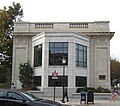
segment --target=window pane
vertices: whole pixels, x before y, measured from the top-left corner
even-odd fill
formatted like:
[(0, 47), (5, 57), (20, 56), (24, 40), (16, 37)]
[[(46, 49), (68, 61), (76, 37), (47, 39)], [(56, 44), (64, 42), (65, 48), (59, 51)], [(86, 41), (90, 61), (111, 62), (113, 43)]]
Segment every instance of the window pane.
[(79, 51), (79, 61), (83, 61), (83, 51)]
[(35, 67), (40, 66), (42, 66), (42, 44), (40, 44), (34, 47), (34, 65)]
[(50, 47), (54, 47), (54, 43), (51, 42), (50, 45)]
[(35, 86), (41, 86), (41, 76), (34, 76), (34, 82)]
[(55, 52), (54, 49), (55, 48), (50, 48), (50, 51), (48, 52), (53, 53)]
[(76, 76), (76, 87), (86, 87), (87, 85), (87, 77), (80, 76)]
[(82, 45), (78, 44), (76, 44), (76, 66), (83, 67), (87, 67), (87, 46)]
[[(62, 59), (63, 57), (66, 58), (66, 64), (64, 65), (68, 65), (68, 43), (66, 42), (50, 42), (49, 45), (49, 65), (62, 65)], [(51, 45), (54, 45), (56, 46), (53, 46), (51, 49)]]
[(83, 50), (83, 46), (81, 45), (79, 45), (79, 49), (82, 50)]
[(85, 51), (84, 54), (84, 62), (87, 62), (87, 56)]
[(8, 92), (8, 97), (9, 99), (18, 100), (24, 100), (24, 98), (20, 95), (16, 93), (11, 93), (13, 92), (9, 93)]
[(68, 43), (64, 43), (64, 45), (63, 43), (64, 47), (68, 48), (66, 47), (68, 47)]
[(6, 92), (4, 91), (0, 91), (0, 98), (5, 98), (6, 94)]
[(87, 47), (85, 45), (84, 47), (84, 51), (87, 51)]
[(68, 48), (64, 47), (66, 48), (63, 48), (63, 53), (68, 53)]
[(55, 53), (62, 53), (62, 51), (63, 53), (62, 48), (56, 48), (55, 51)]
[(83, 67), (84, 66), (83, 62), (79, 62), (79, 66)]
[(55, 48), (62, 48), (63, 47), (63, 43), (57, 42), (55, 44)]

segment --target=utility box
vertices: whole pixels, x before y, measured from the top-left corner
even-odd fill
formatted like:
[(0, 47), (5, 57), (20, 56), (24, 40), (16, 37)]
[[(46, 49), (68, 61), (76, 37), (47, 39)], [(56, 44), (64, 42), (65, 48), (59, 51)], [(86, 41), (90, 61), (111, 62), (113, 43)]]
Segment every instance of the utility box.
[(91, 102), (94, 104), (94, 92), (90, 90), (87, 92), (87, 105), (90, 101)]
[(84, 101), (86, 105), (86, 92), (84, 91), (83, 90), (80, 94), (80, 103), (81, 105), (82, 101)]

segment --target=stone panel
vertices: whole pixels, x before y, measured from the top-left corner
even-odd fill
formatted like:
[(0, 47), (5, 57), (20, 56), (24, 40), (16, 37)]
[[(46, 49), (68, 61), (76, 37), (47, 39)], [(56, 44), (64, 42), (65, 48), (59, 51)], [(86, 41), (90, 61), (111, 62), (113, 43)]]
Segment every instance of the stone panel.
[(16, 47), (15, 50), (15, 61), (14, 65), (15, 63), (14, 67), (15, 65), (14, 72), (14, 81), (20, 80), (19, 79), (19, 64), (25, 62), (27, 62), (27, 52), (25, 47)]

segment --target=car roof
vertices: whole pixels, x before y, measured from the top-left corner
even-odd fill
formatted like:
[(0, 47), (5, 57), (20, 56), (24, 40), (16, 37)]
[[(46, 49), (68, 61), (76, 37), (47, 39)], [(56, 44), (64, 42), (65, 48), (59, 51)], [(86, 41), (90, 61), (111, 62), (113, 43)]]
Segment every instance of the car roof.
[(16, 89), (0, 89), (0, 91), (9, 92), (9, 91), (14, 92), (18, 92), (16, 93), (20, 92), (24, 92), (24, 91)]

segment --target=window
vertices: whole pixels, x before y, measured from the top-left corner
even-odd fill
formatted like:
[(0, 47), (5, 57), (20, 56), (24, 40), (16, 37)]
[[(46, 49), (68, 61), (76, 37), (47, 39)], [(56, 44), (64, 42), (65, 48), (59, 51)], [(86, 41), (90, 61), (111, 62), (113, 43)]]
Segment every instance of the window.
[(62, 59), (63, 57), (66, 58), (66, 62), (65, 65), (68, 65), (68, 43), (66, 42), (50, 42), (49, 45), (49, 65), (62, 65), (63, 63), (62, 64)]
[(0, 91), (0, 98), (5, 98), (6, 96), (6, 91)]
[[(64, 86), (63, 85), (63, 76), (58, 76), (58, 79), (52, 79), (53, 76), (47, 76), (49, 77), (48, 80), (49, 78), (48, 83), (49, 88), (50, 87), (54, 86), (54, 82), (55, 84), (55, 86), (60, 87)], [(65, 86), (68, 86), (68, 76), (64, 76), (64, 82)]]
[(76, 87), (87, 87), (87, 77), (80, 76), (76, 76)]
[(87, 46), (82, 45), (78, 44), (76, 44), (76, 66), (83, 67), (87, 67)]
[(42, 66), (42, 44), (40, 44), (34, 47), (34, 65), (35, 67), (40, 66)]
[(34, 76), (34, 82), (35, 86), (41, 86), (41, 76)]
[(8, 95), (9, 100), (10, 99), (17, 100), (25, 100), (22, 96), (18, 94), (13, 92), (9, 92)]

